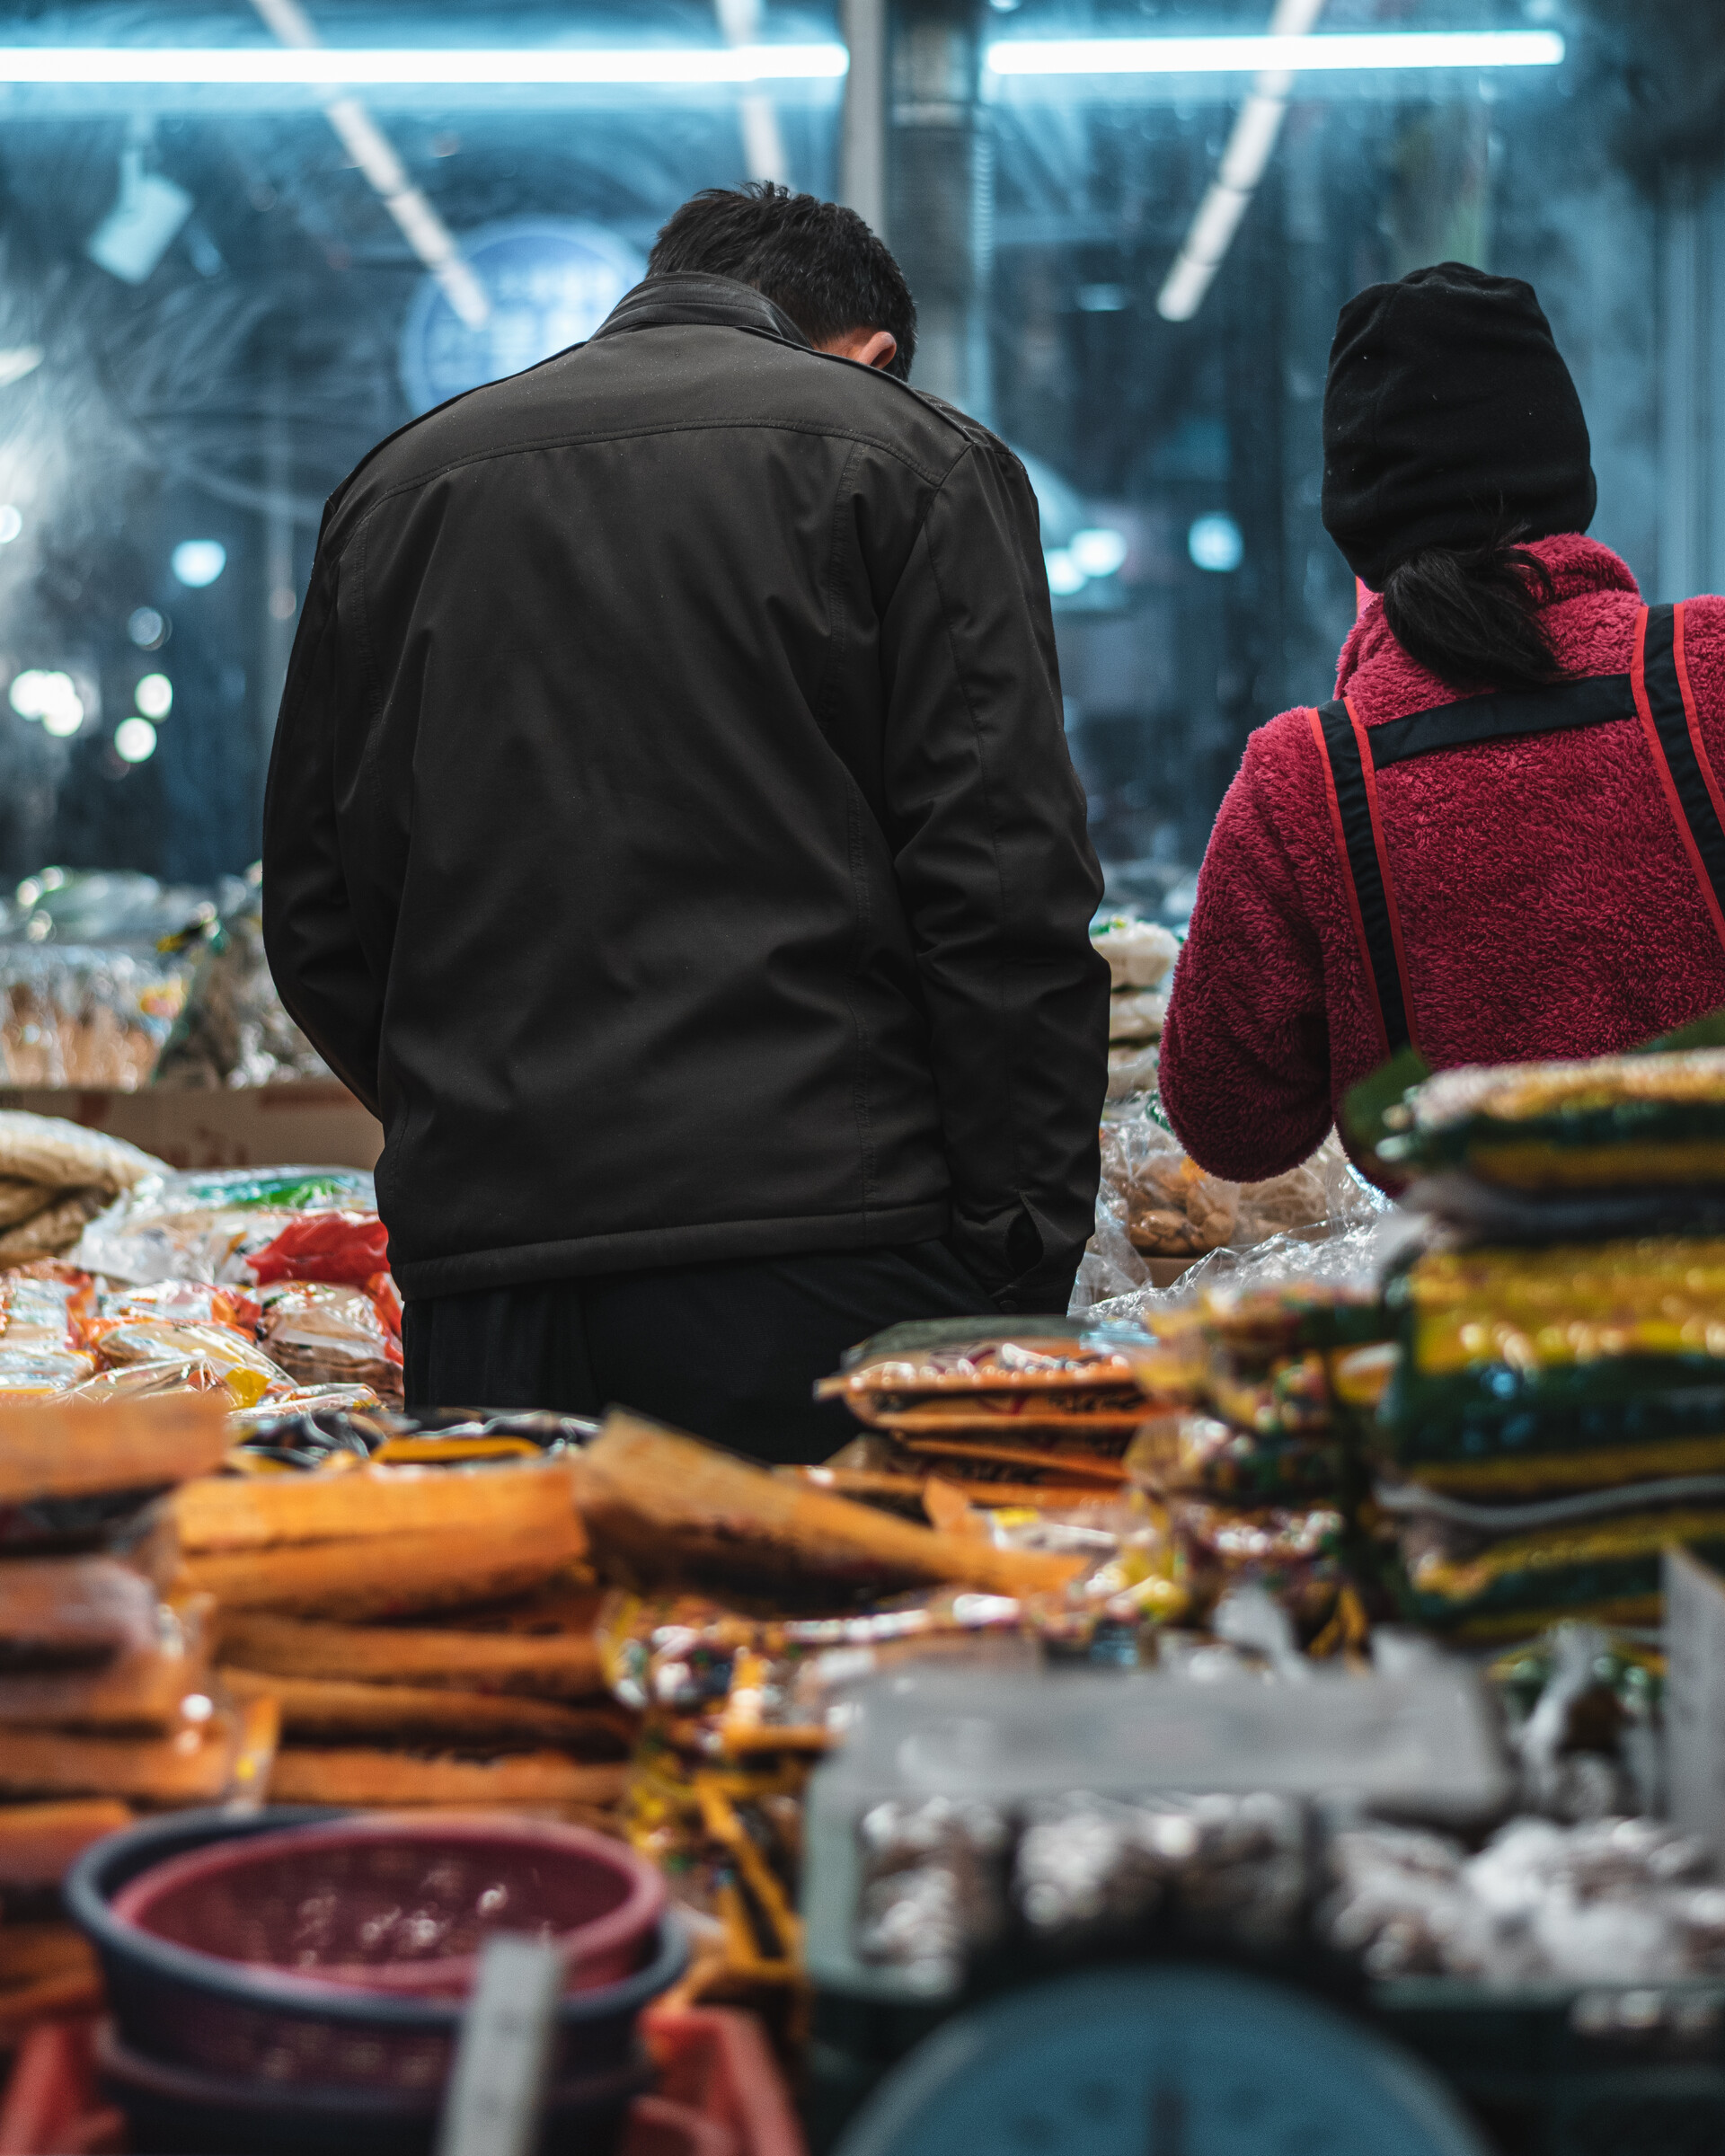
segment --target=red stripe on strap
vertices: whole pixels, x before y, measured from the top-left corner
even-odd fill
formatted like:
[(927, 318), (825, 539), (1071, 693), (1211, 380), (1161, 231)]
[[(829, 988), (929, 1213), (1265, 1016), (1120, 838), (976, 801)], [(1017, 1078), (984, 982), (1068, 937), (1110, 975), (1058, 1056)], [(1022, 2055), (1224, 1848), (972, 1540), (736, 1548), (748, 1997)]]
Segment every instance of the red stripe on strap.
[[(1638, 619), (1632, 670), (1632, 689), (1642, 729), (1681, 842), (1691, 865), (1697, 885), (1721, 942), (1725, 944), (1725, 918), (1685, 811), (1648, 701), (1645, 680), (1645, 644), (1649, 609), (1643, 606)], [(1688, 724), (1700, 767), (1717, 807), (1721, 802), (1710, 764), (1701, 748), (1693, 702), (1682, 658), (1682, 607), (1676, 608), (1675, 652)], [(1725, 825), (1725, 808), (1721, 809), (1721, 823)]]
[(1711, 798), (1721, 828), (1725, 830), (1725, 803), (1699, 728), (1697, 710), (1687, 669), (1685, 625), (1686, 602), (1680, 602), (1674, 606), (1674, 658), (1689, 734), (1698, 766)]
[(1387, 857), (1376, 792), (1375, 766), (1367, 731), (1349, 699), (1343, 699), (1359, 752), (1374, 842), (1383, 886), (1402, 991), (1403, 1011), (1411, 1045), (1418, 1051), (1410, 972), (1406, 958), (1395, 888)]
[(1320, 715), (1316, 710), (1309, 707), (1305, 713), (1319, 755), (1340, 872), (1355, 935), (1370, 1006), (1384, 1059), (1390, 1055), (1389, 1038), (1349, 860), (1338, 796)]

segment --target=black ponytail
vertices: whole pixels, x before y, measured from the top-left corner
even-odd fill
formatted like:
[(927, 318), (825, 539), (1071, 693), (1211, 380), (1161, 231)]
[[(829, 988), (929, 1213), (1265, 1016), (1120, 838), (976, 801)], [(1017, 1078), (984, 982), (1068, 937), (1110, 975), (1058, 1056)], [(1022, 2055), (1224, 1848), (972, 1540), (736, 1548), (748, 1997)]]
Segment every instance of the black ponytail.
[(1429, 546), (1410, 556), (1392, 571), (1382, 591), (1385, 621), (1402, 649), (1451, 687), (1466, 692), (1539, 686), (1559, 679), (1561, 673), (1536, 611), (1556, 596), (1552, 573), (1536, 554), (1517, 543), (1518, 530), (1499, 535), (1473, 549)]

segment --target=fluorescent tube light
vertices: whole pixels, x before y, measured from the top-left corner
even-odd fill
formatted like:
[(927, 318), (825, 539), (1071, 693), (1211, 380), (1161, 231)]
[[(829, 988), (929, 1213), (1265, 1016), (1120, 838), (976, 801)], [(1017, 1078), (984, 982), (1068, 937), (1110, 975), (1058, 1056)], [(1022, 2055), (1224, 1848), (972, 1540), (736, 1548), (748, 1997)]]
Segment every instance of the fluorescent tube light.
[(350, 88), (375, 85), (492, 85), (596, 84), (677, 86), (840, 79), (845, 75), (849, 57), (844, 45), (829, 42), (653, 48), (406, 49), (0, 46), (0, 84), (290, 85)]
[(1564, 38), (1554, 30), (1506, 31), (1337, 32), (1313, 36), (1263, 34), (1206, 35), (1119, 39), (1000, 40), (986, 48), (985, 65), (998, 76), (1022, 76), (1339, 71), (1552, 66), (1563, 61)]
[[(1198, 210), (1180, 252), (1157, 296), (1158, 312), (1165, 320), (1182, 323), (1196, 314), (1226, 253), (1275, 148), (1296, 75), (1291, 68), (1260, 70), (1235, 120), (1221, 164)], [(1310, 41), (1324, 0), (1277, 0), (1269, 29), (1270, 40)]]

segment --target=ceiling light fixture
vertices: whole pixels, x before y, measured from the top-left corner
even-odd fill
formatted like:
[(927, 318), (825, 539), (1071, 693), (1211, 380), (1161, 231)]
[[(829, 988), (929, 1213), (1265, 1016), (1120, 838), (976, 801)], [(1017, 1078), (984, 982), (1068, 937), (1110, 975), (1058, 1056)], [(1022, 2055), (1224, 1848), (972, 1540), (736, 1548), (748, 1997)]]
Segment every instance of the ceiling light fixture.
[(1543, 66), (1560, 64), (1565, 57), (1565, 40), (1558, 31), (1333, 32), (1316, 36), (1286, 32), (1155, 37), (995, 40), (985, 49), (985, 66), (997, 76), (1127, 75), (1259, 72), (1269, 69), (1305, 72)]
[(447, 87), (576, 85), (692, 86), (842, 79), (849, 56), (841, 43), (823, 42), (721, 46), (385, 49), (366, 48), (0, 46), (0, 84), (353, 87), (424, 84)]

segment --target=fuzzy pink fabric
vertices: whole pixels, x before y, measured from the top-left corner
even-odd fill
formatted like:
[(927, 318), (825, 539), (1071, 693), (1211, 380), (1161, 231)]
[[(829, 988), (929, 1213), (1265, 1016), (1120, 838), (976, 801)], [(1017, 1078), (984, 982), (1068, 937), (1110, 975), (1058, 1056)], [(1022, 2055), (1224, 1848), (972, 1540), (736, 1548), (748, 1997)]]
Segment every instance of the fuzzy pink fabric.
[[(1640, 725), (1631, 721), (1438, 753), (1384, 770), (1376, 782), (1384, 843), (1399, 900), (1419, 1045), (1433, 1065), (1588, 1055), (1627, 1047), (1725, 1004), (1725, 956), (1678, 837)], [(1160, 1055), (1162, 1093), (1175, 1131), (1203, 1169), (1236, 1180), (1258, 1180), (1293, 1167), (1322, 1139), (1348, 1091), (1382, 1059), (1366, 973), (1351, 923), (1317, 753), (1304, 711), (1285, 712), (1252, 735), (1205, 855), (1190, 936), (1177, 968)], [(1562, 667), (1579, 676), (1629, 672), (1640, 594), (1628, 567), (1602, 544), (1571, 534), (1535, 543), (1557, 585), (1543, 620)], [(1336, 684), (1368, 727), (1455, 700), (1447, 688), (1397, 645), (1374, 597), (1342, 647)], [(1685, 609), (1685, 654), (1704, 743), (1717, 772), (1725, 777), (1725, 598), (1699, 597)]]

